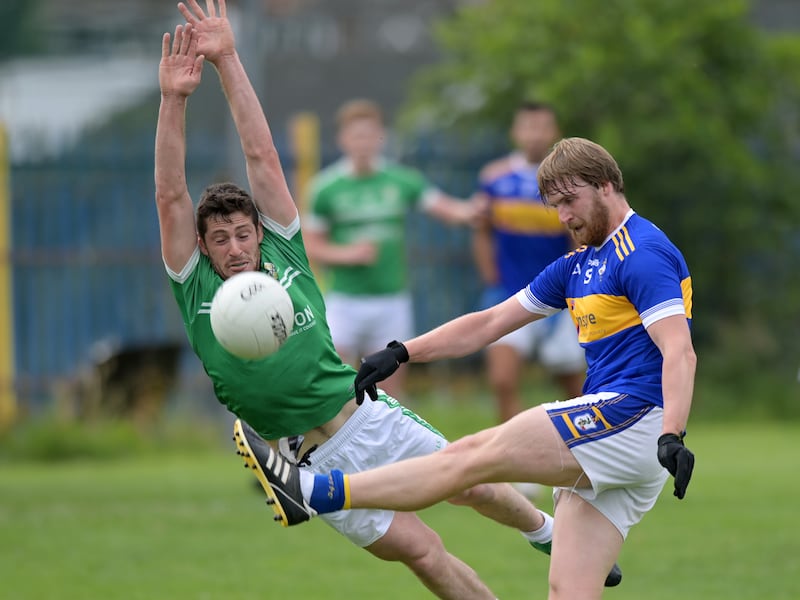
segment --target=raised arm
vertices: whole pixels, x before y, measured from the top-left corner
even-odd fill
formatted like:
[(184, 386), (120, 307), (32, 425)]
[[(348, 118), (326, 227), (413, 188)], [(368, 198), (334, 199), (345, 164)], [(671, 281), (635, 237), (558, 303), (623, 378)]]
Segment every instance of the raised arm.
[(268, 123), (255, 91), (245, 71), (235, 47), (235, 37), (227, 16), (225, 0), (206, 0), (207, 14), (195, 0), (189, 0), (188, 6), (182, 2), (177, 5), (187, 22), (194, 27), (198, 41), (198, 50), (217, 70), (223, 90), (227, 98), (246, 161), (247, 173), (251, 193), (259, 211), (282, 225), (288, 225), (297, 217), (297, 208), (290, 194)]
[(167, 267), (179, 273), (187, 263), (196, 246), (197, 238), (193, 207), (186, 183), (185, 163), (186, 149), (185, 114), (187, 99), (200, 83), (204, 56), (197, 54), (197, 40), (193, 37), (192, 27), (179, 25), (171, 41), (169, 32), (162, 37), (162, 55), (159, 67), (159, 79), (161, 98), (156, 132), (155, 151), (155, 192), (163, 257)]

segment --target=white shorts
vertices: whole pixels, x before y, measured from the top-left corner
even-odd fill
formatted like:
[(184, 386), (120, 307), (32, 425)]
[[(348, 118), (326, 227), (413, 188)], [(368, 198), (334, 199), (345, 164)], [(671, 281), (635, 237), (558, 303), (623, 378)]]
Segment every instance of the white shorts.
[(545, 403), (544, 407), (561, 436), (592, 483), (592, 488), (555, 488), (554, 500), (564, 491), (577, 494), (608, 518), (625, 538), (631, 527), (639, 522), (654, 505), (668, 477), (668, 473), (657, 460), (657, 440), (662, 430), (663, 410), (629, 395), (604, 392), (587, 395), (566, 401)]
[(551, 373), (558, 375), (585, 371), (586, 366), (583, 348), (579, 344), (575, 325), (567, 310), (529, 324), (511, 332), (489, 345), (504, 345), (514, 347), (520, 355), (537, 361)]
[(391, 340), (407, 340), (414, 336), (412, 297), (408, 293), (386, 295), (356, 296), (336, 293), (328, 293), (325, 298), (327, 319), (335, 347), (341, 352), (355, 357), (382, 349)]
[[(448, 441), (428, 423), (390, 397), (381, 392), (378, 401), (366, 400), (337, 433), (307, 456), (311, 465), (300, 468), (316, 473), (327, 473), (334, 469), (339, 469), (346, 473), (362, 471), (408, 458), (426, 455), (444, 448)], [(386, 533), (394, 517), (394, 511), (371, 509), (353, 509), (320, 515), (320, 518), (359, 547), (365, 547), (377, 541)]]

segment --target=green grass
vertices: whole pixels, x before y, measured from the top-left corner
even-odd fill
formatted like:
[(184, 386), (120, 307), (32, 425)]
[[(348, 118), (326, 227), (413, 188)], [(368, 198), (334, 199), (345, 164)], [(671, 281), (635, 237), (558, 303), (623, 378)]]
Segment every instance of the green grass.
[[(402, 566), (380, 562), (350, 545), (317, 520), (292, 529), (279, 528), (231, 446), (215, 450), (206, 448), (193, 457), (184, 453), (56, 463), (13, 461), (0, 462), (0, 598), (5, 600), (88, 599), (264, 599), (293, 598), (406, 600), (431, 597)], [(622, 585), (605, 594), (611, 599), (794, 600), (800, 597), (800, 520), (797, 515), (800, 425), (746, 424), (693, 424), (687, 442), (697, 455), (696, 472), (685, 501), (677, 501), (668, 488), (653, 511), (631, 532), (619, 561), (626, 575)], [(502, 599), (545, 598), (547, 558), (527, 547), (521, 537), (462, 508), (442, 505), (423, 512), (423, 518), (439, 532), (450, 549), (474, 567)], [(451, 403), (416, 407), (451, 438), (489, 424), (492, 412), (485, 405)]]

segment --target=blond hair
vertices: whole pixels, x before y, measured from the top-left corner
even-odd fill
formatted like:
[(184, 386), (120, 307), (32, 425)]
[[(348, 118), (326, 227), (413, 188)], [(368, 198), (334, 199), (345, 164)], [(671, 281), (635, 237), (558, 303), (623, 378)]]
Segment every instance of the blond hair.
[(552, 193), (567, 194), (567, 188), (574, 186), (579, 180), (598, 188), (607, 183), (611, 183), (615, 191), (624, 194), (624, 183), (621, 171), (615, 159), (606, 149), (596, 143), (584, 138), (572, 137), (557, 142), (539, 166), (537, 177), (539, 189), (544, 201)]
[(336, 123), (338, 128), (341, 129), (353, 121), (363, 119), (371, 119), (382, 125), (383, 123), (383, 116), (382, 111), (378, 104), (371, 100), (365, 99), (354, 99), (343, 104), (338, 110), (336, 114)]

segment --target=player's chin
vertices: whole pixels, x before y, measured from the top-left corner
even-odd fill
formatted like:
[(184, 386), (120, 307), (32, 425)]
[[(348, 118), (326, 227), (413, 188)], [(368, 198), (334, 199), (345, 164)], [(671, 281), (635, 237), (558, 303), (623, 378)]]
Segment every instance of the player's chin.
[(573, 239), (578, 245), (582, 245), (585, 243), (584, 238), (585, 237), (582, 233), (582, 228), (573, 228), (569, 232)]

